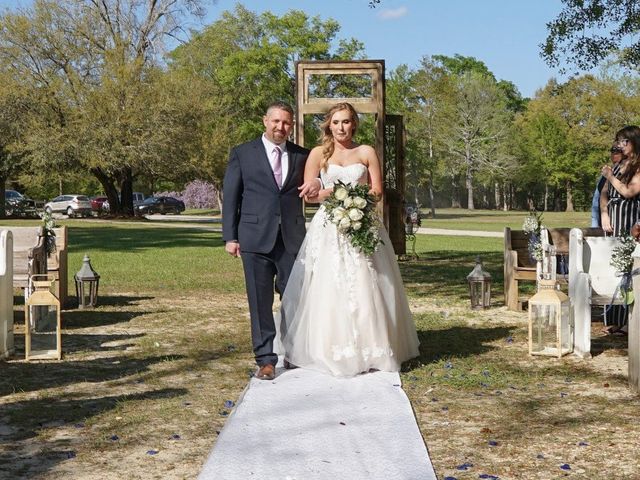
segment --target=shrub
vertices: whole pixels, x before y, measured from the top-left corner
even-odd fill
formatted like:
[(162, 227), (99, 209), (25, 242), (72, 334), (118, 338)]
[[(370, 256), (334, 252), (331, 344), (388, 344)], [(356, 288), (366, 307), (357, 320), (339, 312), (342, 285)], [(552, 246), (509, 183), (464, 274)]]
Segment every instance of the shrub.
[(207, 208), (218, 209), (217, 191), (214, 185), (208, 182), (200, 180), (194, 180), (185, 186), (184, 192), (158, 192), (153, 195), (160, 196), (171, 196), (181, 200), (185, 203), (186, 208)]

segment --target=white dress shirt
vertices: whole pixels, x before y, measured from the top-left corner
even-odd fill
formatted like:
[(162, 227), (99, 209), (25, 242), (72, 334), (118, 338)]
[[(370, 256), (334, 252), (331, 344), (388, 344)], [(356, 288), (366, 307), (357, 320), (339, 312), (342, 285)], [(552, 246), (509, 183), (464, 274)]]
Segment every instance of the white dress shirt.
[(274, 167), (274, 163), (276, 159), (276, 155), (274, 152), (275, 146), (279, 147), (282, 153), (281, 156), (282, 184), (284, 185), (287, 177), (289, 166), (289, 158), (288, 153), (286, 147), (286, 141), (281, 144), (277, 145), (272, 142), (263, 134), (262, 139), (266, 152), (268, 158), (273, 172)]

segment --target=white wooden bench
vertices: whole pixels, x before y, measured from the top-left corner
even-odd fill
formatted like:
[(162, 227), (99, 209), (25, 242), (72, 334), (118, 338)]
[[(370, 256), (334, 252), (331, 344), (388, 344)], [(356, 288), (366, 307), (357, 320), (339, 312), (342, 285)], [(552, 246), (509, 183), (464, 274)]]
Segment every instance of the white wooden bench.
[(575, 328), (574, 353), (584, 358), (590, 357), (591, 335), (591, 309), (593, 304), (604, 307), (612, 303), (619, 305), (623, 303), (618, 297), (614, 298), (614, 293), (621, 279), (610, 264), (613, 248), (620, 243), (616, 237), (600, 237), (585, 236), (583, 230), (575, 228), (570, 231), (569, 262), (569, 295)]
[(13, 241), (11, 232), (7, 230), (0, 230), (0, 358), (4, 358), (10, 356), (14, 351), (13, 324), (14, 323), (13, 304)]

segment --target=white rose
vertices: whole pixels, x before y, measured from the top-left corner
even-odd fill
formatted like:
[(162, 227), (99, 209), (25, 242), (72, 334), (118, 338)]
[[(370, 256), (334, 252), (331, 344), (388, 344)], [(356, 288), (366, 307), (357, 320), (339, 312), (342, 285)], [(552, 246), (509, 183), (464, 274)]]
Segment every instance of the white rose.
[(338, 227), (340, 230), (345, 231), (351, 226), (351, 222), (348, 217), (345, 217), (339, 222)]
[(367, 202), (364, 198), (360, 197), (356, 197), (354, 198), (353, 199), (353, 203), (356, 207), (361, 209), (367, 206)]
[(345, 188), (339, 187), (334, 193), (336, 199), (340, 201), (344, 200), (345, 199), (349, 196), (348, 193), (348, 192)]
[(362, 223), (357, 221), (353, 223), (352, 227), (354, 231), (358, 231), (362, 226)]
[(348, 216), (351, 220), (356, 221), (360, 220), (363, 218), (364, 214), (359, 210), (355, 208), (353, 208), (348, 211)]
[(333, 218), (336, 219), (341, 220), (345, 215), (346, 214), (346, 210), (345, 209), (341, 207), (338, 207), (333, 210)]
[(345, 208), (348, 208), (352, 206), (354, 202), (354, 199), (351, 197), (347, 197), (342, 203)]

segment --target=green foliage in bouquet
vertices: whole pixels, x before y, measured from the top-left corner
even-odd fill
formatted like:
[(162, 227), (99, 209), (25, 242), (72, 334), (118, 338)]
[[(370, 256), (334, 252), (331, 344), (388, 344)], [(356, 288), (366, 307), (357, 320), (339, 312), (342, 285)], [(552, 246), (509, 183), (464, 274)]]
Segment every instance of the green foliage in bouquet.
[(379, 220), (375, 213), (375, 206), (376, 200), (369, 192), (369, 186), (364, 184), (351, 185), (338, 181), (334, 186), (333, 192), (323, 203), (327, 216), (327, 221), (335, 225), (339, 233), (348, 237), (355, 248), (367, 255), (372, 255), (382, 241), (379, 236)]

